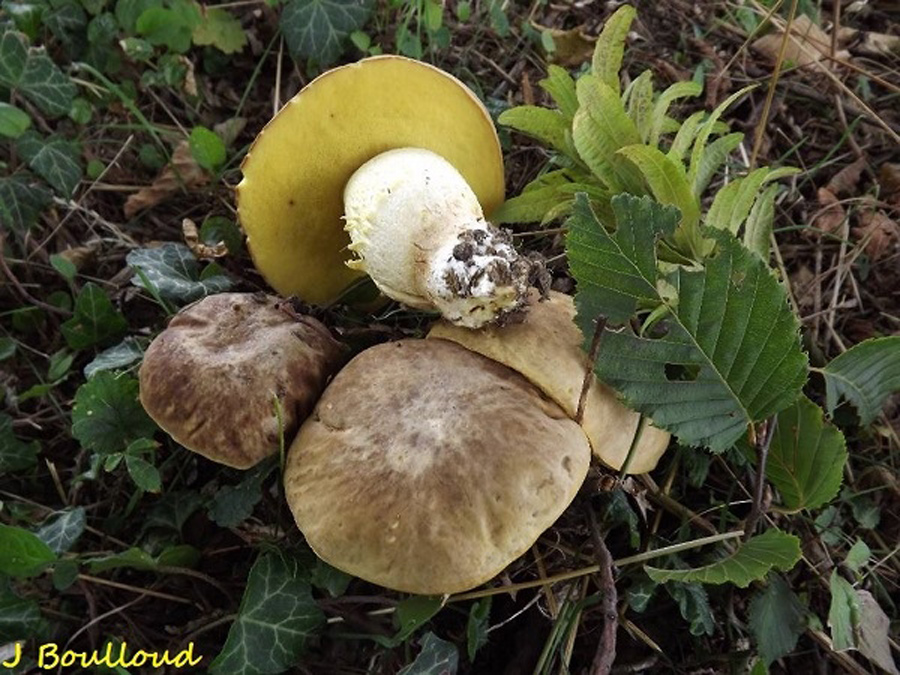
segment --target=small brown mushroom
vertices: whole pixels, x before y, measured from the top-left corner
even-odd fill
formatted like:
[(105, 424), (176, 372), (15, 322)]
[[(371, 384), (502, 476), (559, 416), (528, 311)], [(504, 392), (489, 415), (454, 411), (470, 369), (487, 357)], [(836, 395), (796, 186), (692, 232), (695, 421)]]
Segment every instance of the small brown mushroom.
[(299, 426), (311, 411), (327, 381), (343, 362), (343, 349), (324, 326), (315, 319), (290, 312), (288, 304), (263, 294), (228, 293), (209, 296), (182, 309), (147, 349), (140, 371), (140, 399), (148, 414), (181, 445), (219, 463), (245, 470), (278, 450), (281, 433), (288, 444)]

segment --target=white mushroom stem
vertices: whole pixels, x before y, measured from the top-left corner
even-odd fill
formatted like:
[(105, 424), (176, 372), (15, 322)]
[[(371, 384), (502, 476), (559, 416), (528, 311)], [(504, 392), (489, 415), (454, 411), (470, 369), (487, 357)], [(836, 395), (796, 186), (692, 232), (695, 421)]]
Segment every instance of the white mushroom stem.
[(348, 264), (369, 274), (380, 290), (392, 298), (419, 309), (437, 309), (451, 323), (472, 328), (499, 321), (524, 307), (530, 279), (542, 266), (516, 252), (508, 232), (499, 229), (486, 221), (477, 198), (465, 180), (451, 164), (435, 153), (419, 148), (403, 148), (382, 153), (366, 163), (353, 174), (344, 191), (345, 227), (351, 238), (350, 249), (359, 257)]

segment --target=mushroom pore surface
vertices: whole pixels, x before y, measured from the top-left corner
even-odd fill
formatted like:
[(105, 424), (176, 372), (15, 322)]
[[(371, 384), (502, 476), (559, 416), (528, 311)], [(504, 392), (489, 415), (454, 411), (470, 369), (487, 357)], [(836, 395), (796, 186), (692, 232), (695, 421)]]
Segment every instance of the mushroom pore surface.
[[(180, 444), (214, 461), (236, 468), (248, 468), (278, 450), (280, 431), (288, 442), (312, 409), (329, 376), (341, 365), (344, 351), (321, 323), (311, 317), (297, 316), (275, 298), (259, 294), (226, 293), (210, 296), (182, 309), (148, 348), (140, 369), (140, 399), (148, 414)], [(282, 428), (276, 415), (276, 397), (282, 410)]]
[(290, 448), (285, 469), (285, 492), (297, 523), (316, 553), (335, 567), (382, 586), (420, 594), (460, 592), (488, 580), (528, 549), (568, 506), (583, 481), (590, 461), (590, 446), (581, 428), (518, 373), (450, 342), (439, 340), (403, 340), (370, 348), (351, 361), (332, 381)]

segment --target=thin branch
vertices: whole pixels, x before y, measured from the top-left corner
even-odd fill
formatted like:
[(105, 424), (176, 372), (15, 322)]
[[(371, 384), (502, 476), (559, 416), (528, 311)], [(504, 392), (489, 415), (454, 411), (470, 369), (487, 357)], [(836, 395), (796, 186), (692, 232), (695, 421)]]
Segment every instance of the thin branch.
[(596, 361), (599, 350), (602, 337), (607, 321), (606, 317), (601, 315), (596, 319), (595, 328), (588, 357), (588, 365), (585, 374), (574, 421), (580, 425), (583, 420), (584, 412), (588, 394), (593, 380), (594, 365)]
[(593, 508), (588, 505), (588, 513), (591, 525), (592, 538), (594, 545), (594, 551), (599, 567), (599, 585), (602, 596), (600, 606), (603, 616), (602, 629), (594, 657), (589, 671), (590, 675), (608, 675), (611, 671), (616, 657), (616, 642), (618, 623), (617, 603), (618, 599), (614, 576), (614, 565), (612, 557), (604, 542), (604, 538), (597, 521)]
[(753, 536), (758, 521), (762, 513), (762, 506), (765, 484), (765, 472), (769, 449), (777, 426), (777, 417), (773, 416), (761, 425), (760, 432), (755, 434), (755, 448), (757, 460), (757, 468), (752, 505), (744, 527), (745, 532), (744, 539), (748, 539)]

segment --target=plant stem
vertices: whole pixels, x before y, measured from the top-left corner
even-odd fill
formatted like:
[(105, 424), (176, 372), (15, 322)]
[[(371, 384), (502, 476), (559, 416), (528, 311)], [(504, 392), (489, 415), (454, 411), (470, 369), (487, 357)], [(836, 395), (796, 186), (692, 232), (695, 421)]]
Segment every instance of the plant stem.
[(603, 616), (603, 621), (601, 634), (589, 672), (592, 675), (608, 675), (611, 671), (616, 655), (616, 639), (618, 624), (617, 602), (618, 597), (615, 585), (613, 562), (612, 557), (604, 541), (604, 534), (600, 530), (593, 508), (589, 506), (588, 513), (591, 524), (592, 537), (594, 545), (594, 553), (599, 565), (599, 585), (602, 596), (600, 605)]
[(765, 473), (768, 454), (777, 424), (777, 417), (773, 416), (761, 425), (760, 432), (756, 433), (756, 439), (755, 446), (757, 462), (757, 470), (755, 479), (753, 499), (750, 512), (745, 523), (744, 541), (748, 539), (754, 534), (757, 523), (762, 513), (762, 506), (765, 484)]
[(585, 374), (574, 421), (580, 425), (583, 419), (586, 402), (592, 381), (592, 377), (596, 360), (598, 354), (603, 333), (608, 319), (602, 315), (597, 317), (595, 324), (595, 328), (588, 357), (588, 365)]

